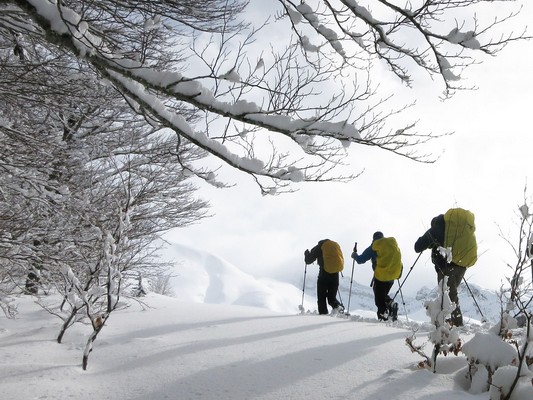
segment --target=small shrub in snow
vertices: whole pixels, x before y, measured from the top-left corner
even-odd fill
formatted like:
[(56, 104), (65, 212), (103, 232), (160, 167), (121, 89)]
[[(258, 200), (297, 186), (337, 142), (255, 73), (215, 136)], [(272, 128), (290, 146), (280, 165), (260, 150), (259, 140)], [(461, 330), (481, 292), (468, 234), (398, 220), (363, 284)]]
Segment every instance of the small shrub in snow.
[(462, 342), (459, 335), (459, 330), (451, 325), (447, 322), (456, 306), (450, 299), (448, 293), (449, 291), (447, 283), (448, 278), (446, 276), (439, 284), (439, 289), (437, 298), (425, 302), (426, 313), (429, 317), (433, 326), (429, 333), (428, 339), (434, 346), (433, 352), (431, 357), (427, 356), (422, 350), (422, 346), (418, 346), (414, 344), (414, 334), (410, 337), (406, 338), (406, 343), (413, 353), (414, 351), (426, 359), (418, 364), (420, 368), (431, 368), (435, 373), (436, 363), (436, 359), (439, 354), (447, 355), (450, 353), (457, 355), (461, 350)]
[[(467, 376), (471, 381), (473, 385), (471, 391), (478, 393), (481, 386), (487, 390), (492, 380), (493, 375), (497, 369), (503, 366), (511, 365), (517, 357), (516, 349), (510, 344), (504, 341), (497, 335), (493, 333), (487, 333), (477, 332), (473, 338), (462, 346), (462, 352), (467, 356), (468, 364), (468, 371)], [(484, 384), (480, 381), (480, 377), (476, 377), (480, 372), (485, 380)]]
[(531, 379), (532, 374), (529, 370), (527, 374), (530, 378), (530, 381), (519, 382), (515, 387), (515, 379), (518, 374), (524, 376), (523, 372), (519, 374), (518, 367), (514, 366), (506, 366), (498, 369), (494, 374), (491, 386), (489, 392), (490, 400), (498, 400), (505, 399), (514, 400), (529, 399), (533, 398), (533, 379)]
[(455, 303), (451, 301), (448, 294), (449, 290), (447, 284), (448, 277), (445, 277), (439, 284), (440, 288), (439, 295), (436, 299), (426, 301), (425, 305), (427, 314), (430, 318), (435, 328), (430, 332), (429, 337), (430, 341), (436, 345), (438, 345), (439, 351), (445, 354), (452, 352), (456, 353), (460, 347), (460, 340), (458, 331), (456, 328), (452, 328), (447, 321), (456, 307)]

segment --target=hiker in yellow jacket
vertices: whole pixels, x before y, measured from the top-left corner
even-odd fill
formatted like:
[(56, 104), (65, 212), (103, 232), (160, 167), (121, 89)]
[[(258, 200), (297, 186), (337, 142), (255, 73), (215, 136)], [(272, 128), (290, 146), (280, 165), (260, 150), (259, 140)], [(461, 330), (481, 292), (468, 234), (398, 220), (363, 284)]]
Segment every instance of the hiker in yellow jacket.
[(431, 257), (437, 273), (438, 283), (446, 276), (448, 277), (449, 297), (456, 305), (456, 309), (451, 313), (450, 323), (456, 326), (463, 326), (463, 321), (457, 291), (459, 285), (465, 274), (467, 268), (475, 264), (477, 260), (477, 244), (475, 234), (475, 220), (473, 212), (460, 208), (452, 208), (445, 213), (437, 216), (432, 219), (430, 228), (416, 241), (414, 248), (418, 254), (426, 249), (432, 249)]
[(344, 260), (342, 252), (338, 243), (329, 239), (325, 239), (318, 242), (318, 244), (309, 251), (307, 248), (304, 253), (305, 264), (311, 264), (316, 260), (320, 268), (317, 280), (317, 302), (319, 314), (328, 314), (328, 309), (326, 301), (336, 313), (344, 313), (344, 308), (336, 297), (339, 285), (339, 273), (344, 269)]
[(375, 304), (377, 308), (377, 316), (379, 320), (387, 321), (390, 315), (394, 322), (397, 318), (398, 304), (392, 302), (389, 293), (393, 285), (395, 280), (400, 278), (402, 271), (401, 253), (395, 238), (391, 237), (385, 238), (382, 232), (377, 231), (373, 235), (372, 244), (359, 255), (357, 252), (357, 244), (356, 242), (353, 250), (352, 257), (358, 264), (363, 264), (371, 259), (374, 272), (374, 277), (371, 285), (373, 289)]

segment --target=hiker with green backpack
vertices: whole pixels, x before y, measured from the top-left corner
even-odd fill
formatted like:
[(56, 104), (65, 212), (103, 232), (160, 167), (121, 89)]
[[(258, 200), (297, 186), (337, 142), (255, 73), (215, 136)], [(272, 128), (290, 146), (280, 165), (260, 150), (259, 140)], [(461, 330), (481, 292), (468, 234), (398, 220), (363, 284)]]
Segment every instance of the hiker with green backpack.
[(403, 267), (401, 259), (401, 253), (395, 238), (391, 237), (384, 237), (383, 233), (378, 231), (374, 233), (371, 245), (367, 248), (359, 255), (357, 251), (357, 241), (353, 249), (352, 258), (359, 264), (364, 264), (371, 259), (374, 272), (373, 279), (371, 285), (373, 289), (375, 304), (377, 308), (377, 316), (379, 321), (387, 321), (390, 315), (393, 321), (397, 318), (398, 305), (391, 300), (389, 293), (395, 281), (401, 277)]
[(339, 285), (339, 273), (344, 269), (344, 258), (340, 247), (338, 243), (329, 239), (325, 239), (318, 242), (318, 244), (310, 250), (305, 250), (304, 254), (305, 264), (311, 264), (316, 260), (320, 268), (317, 280), (317, 301), (319, 314), (328, 314), (328, 309), (327, 304), (331, 305), (333, 313), (340, 313), (344, 312), (344, 308), (336, 297)]
[(420, 253), (426, 249), (431, 249), (431, 258), (437, 273), (438, 282), (448, 276), (449, 298), (455, 303), (456, 308), (452, 313), (449, 322), (455, 326), (463, 326), (463, 321), (457, 291), (459, 285), (463, 279), (467, 268), (475, 264), (477, 260), (477, 244), (475, 234), (475, 228), (474, 213), (461, 208), (452, 208), (445, 213), (437, 216), (432, 219), (430, 228), (416, 242), (414, 246), (415, 252)]

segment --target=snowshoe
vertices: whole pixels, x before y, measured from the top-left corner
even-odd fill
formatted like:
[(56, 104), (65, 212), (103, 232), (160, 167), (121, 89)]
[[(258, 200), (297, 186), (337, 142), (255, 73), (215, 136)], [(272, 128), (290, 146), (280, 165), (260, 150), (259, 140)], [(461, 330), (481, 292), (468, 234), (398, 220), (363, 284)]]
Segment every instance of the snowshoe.
[(331, 310), (330, 316), (334, 317), (343, 316), (344, 314), (344, 307), (340, 305)]

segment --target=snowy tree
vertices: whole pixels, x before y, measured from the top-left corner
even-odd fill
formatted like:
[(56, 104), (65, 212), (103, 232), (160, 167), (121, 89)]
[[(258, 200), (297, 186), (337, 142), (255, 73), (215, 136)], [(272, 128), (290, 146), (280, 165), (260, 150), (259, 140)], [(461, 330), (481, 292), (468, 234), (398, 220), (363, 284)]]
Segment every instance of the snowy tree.
[(519, 393), (531, 393), (531, 377), (533, 376), (532, 323), (531, 303), (533, 298), (531, 268), (532, 255), (531, 251), (532, 223), (526, 186), (524, 190), (524, 204), (518, 208), (519, 228), (517, 239), (515, 243), (502, 233), (502, 237), (513, 248), (516, 258), (515, 265), (508, 264), (511, 274), (508, 280), (509, 287), (502, 287), (500, 292), (501, 310), (500, 321), (487, 332), (478, 333), (468, 342), (464, 344), (462, 351), (467, 355), (469, 366), (468, 377), (471, 383), (470, 392), (475, 393), (489, 391), (491, 400), (509, 400)]
[(533, 216), (530, 212), (531, 201), (527, 200), (527, 186), (524, 190), (524, 204), (519, 207), (519, 232), (517, 240), (513, 243), (510, 239), (505, 239), (512, 248), (516, 257), (516, 261), (514, 265), (508, 264), (508, 266), (513, 274), (509, 280), (510, 290), (508, 301), (510, 302), (509, 309), (516, 309), (519, 314), (524, 318), (531, 317), (531, 307), (533, 303)]
[[(41, 305), (64, 321), (57, 339), (60, 343), (66, 330), (76, 322), (88, 322), (93, 329), (84, 354), (83, 365), (85, 369), (92, 344), (111, 313), (120, 305), (119, 298), (127, 294), (127, 290), (138, 274), (155, 277), (162, 272), (152, 244), (161, 234), (171, 228), (187, 225), (201, 218), (204, 214), (205, 203), (190, 198), (194, 188), (185, 181), (189, 178), (179, 164), (167, 161), (177, 149), (176, 138), (135, 124), (133, 118), (113, 118), (114, 129), (102, 124), (102, 131), (96, 133), (92, 122), (82, 125), (73, 135), (71, 145), (76, 142), (72, 152), (66, 151), (61, 163), (56, 162), (56, 179), (69, 190), (59, 210), (53, 207), (47, 217), (48, 225), (44, 235), (48, 250), (47, 270), (51, 272), (50, 284), (64, 297), (63, 305), (49, 304), (47, 299), (41, 299)], [(182, 145), (179, 150), (181, 158), (190, 160), (201, 155), (195, 149)], [(114, 150), (110, 156), (108, 150), (97, 145), (102, 140)], [(119, 120), (128, 121), (118, 129)], [(85, 135), (88, 130), (94, 135)]]
[[(93, 328), (84, 351), (82, 365), (86, 368), (93, 343), (112, 312), (121, 305), (120, 298), (127, 295), (134, 275), (156, 280), (166, 266), (158, 261), (154, 244), (161, 234), (173, 228), (188, 225), (204, 217), (207, 203), (194, 198), (195, 187), (189, 183), (190, 174), (183, 166), (204, 158), (205, 152), (167, 131), (164, 127), (134, 112), (130, 102), (105, 81), (96, 78), (87, 64), (74, 58), (59, 47), (47, 46), (9, 29), (10, 35), (0, 35), (0, 147), (0, 249), (0, 304), (7, 317), (14, 317), (16, 308), (10, 295), (21, 290), (39, 297), (40, 304), (63, 321), (57, 339), (60, 343), (66, 330), (76, 322), (86, 323)], [(55, 290), (64, 297), (61, 305), (39, 295), (45, 290)], [(186, 122), (198, 118), (189, 110), (173, 106)], [(145, 43), (157, 43), (157, 38), (147, 37)], [(10, 36), (16, 41), (15, 50), (11, 47)], [(161, 59), (159, 63), (162, 67), (167, 60)]]
[[(164, 265), (157, 260), (154, 244), (161, 234), (173, 228), (188, 225), (204, 217), (207, 203), (193, 197), (195, 187), (189, 183), (190, 175), (181, 164), (194, 162), (204, 157), (204, 152), (133, 112), (127, 101), (112, 87), (93, 78), (83, 63), (73, 63), (59, 51), (55, 53), (37, 46), (16, 68), (10, 68), (11, 52), (0, 52), (4, 57), (4, 63), (0, 64), (2, 91), (9, 94), (2, 97), (2, 120), (0, 126), (0, 144), (4, 150), (0, 157), (0, 230), (1, 304), (6, 315), (12, 316), (15, 310), (9, 295), (24, 284), (24, 276), (35, 277), (26, 288), (36, 295), (46, 287), (57, 290), (63, 297), (63, 304), (51, 304), (45, 297), (39, 300), (40, 304), (63, 321), (58, 337), (60, 343), (66, 330), (76, 322), (88, 323), (93, 329), (85, 350), (82, 365), (86, 368), (92, 345), (112, 311), (121, 305), (120, 298), (128, 294), (129, 287), (139, 274), (154, 279), (164, 271)], [(182, 114), (188, 120), (194, 119), (194, 114), (184, 110)]]
[[(460, 71), (477, 61), (478, 54), (494, 54), (509, 42), (525, 36), (523, 32), (508, 32), (505, 23), (519, 11), (501, 11), (493, 0), (475, 0), (407, 2), (403, 6), (380, 0), (357, 1), (347, 0), (298, 2), (282, 0), (270, 6), (271, 18), (264, 22), (246, 22), (246, 1), (233, 0), (187, 1), (67, 1), (7, 0), (0, 3), (0, 33), (13, 52), (14, 69), (21, 63), (34, 63), (35, 48), (42, 46), (71, 57), (72, 63), (80, 62), (88, 66), (86, 72), (110, 84), (125, 97), (135, 111), (153, 123), (171, 129), (179, 137), (210, 153), (231, 166), (253, 176), (264, 193), (277, 193), (294, 182), (353, 178), (332, 171), (343, 161), (350, 143), (377, 147), (418, 160), (430, 160), (416, 150), (418, 145), (434, 137), (432, 133), (416, 132), (416, 123), (395, 119), (409, 104), (385, 108), (390, 93), (381, 93), (373, 82), (380, 80), (384, 66), (408, 86), (420, 70), (439, 80), (446, 97), (465, 87), (460, 79)], [(220, 185), (215, 176), (186, 162), (184, 167), (213, 184)], [(281, 35), (283, 43), (265, 44), (262, 38), (274, 34)], [(203, 120), (193, 123), (183, 116), (188, 112), (201, 114)]]
[[(502, 239), (509, 245), (513, 252), (515, 257), (514, 263), (508, 263), (507, 266), (510, 272), (510, 276), (507, 279), (509, 286), (502, 288), (501, 292), (502, 312), (502, 318), (508, 314), (517, 319), (519, 325), (526, 326), (531, 322), (532, 318), (533, 296), (533, 216), (530, 212), (531, 206), (531, 198), (528, 198), (527, 189), (527, 185), (524, 189), (524, 197), (522, 205), (518, 207), (517, 217), (519, 222), (517, 236), (513, 238), (503, 232), (499, 232)], [(503, 331), (498, 334), (503, 337), (506, 333)], [(501, 326), (506, 325), (502, 323)]]

